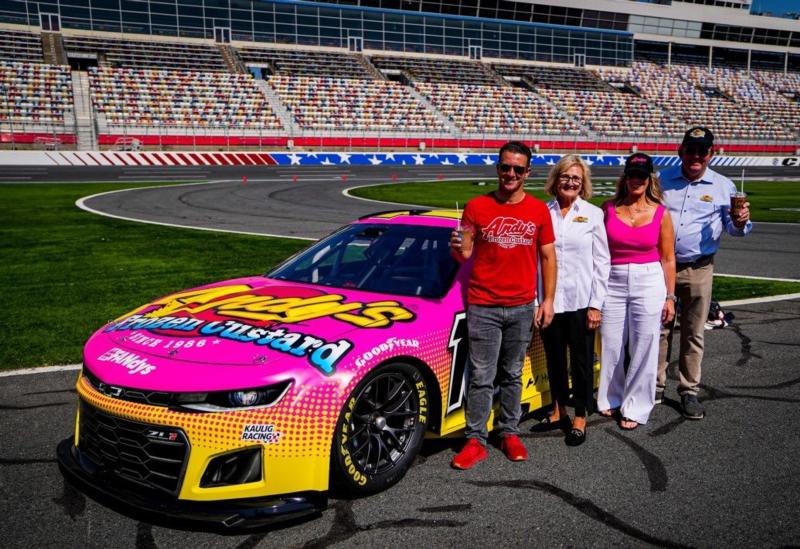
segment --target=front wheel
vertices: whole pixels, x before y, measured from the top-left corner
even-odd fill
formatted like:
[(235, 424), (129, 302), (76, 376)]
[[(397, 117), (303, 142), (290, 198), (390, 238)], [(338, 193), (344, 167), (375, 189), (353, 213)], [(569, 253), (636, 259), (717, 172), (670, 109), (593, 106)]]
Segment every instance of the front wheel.
[(335, 485), (351, 495), (367, 495), (386, 489), (401, 479), (415, 458), (423, 441), (428, 411), (428, 398), (425, 380), (418, 369), (404, 363), (390, 363), (378, 368), (367, 375), (346, 400), (336, 425), (331, 460), (332, 481)]

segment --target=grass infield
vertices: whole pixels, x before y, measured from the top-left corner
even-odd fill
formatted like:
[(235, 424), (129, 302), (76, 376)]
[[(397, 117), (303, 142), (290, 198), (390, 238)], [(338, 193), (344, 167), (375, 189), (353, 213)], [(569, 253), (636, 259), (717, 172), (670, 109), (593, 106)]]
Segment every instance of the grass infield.
[[(101, 217), (78, 209), (74, 203), (78, 198), (105, 191), (164, 184), (109, 183), (105, 184), (0, 184), (0, 278), (3, 300), (0, 310), (0, 369), (80, 362), (83, 344), (92, 332), (108, 321), (154, 298), (182, 289), (224, 279), (262, 273), (307, 244), (297, 240), (229, 234), (158, 226)], [(477, 186), (470, 182), (433, 184), (386, 185), (384, 189), (374, 187), (356, 192), (385, 200), (450, 207), (490, 188)], [(717, 281), (715, 298), (721, 300), (799, 292), (800, 284), (732, 279)]]
[(106, 218), (80, 210), (73, 204), (81, 197), (105, 191), (142, 186), (126, 184), (74, 184), (0, 185), (0, 248), (4, 259), (0, 264), (0, 279), (3, 290), (3, 305), (0, 309), (0, 369), (80, 362), (83, 344), (90, 334), (108, 321), (154, 298), (182, 289), (224, 279), (263, 273), (308, 243), (296, 240), (218, 233), (158, 226)]

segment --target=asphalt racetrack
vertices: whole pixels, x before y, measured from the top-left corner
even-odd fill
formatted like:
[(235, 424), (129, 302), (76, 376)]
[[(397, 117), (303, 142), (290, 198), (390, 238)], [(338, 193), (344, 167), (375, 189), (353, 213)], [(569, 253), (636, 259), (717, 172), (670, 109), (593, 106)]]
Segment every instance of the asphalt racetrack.
[[(510, 463), (493, 447), (489, 459), (469, 471), (454, 471), (448, 464), (461, 440), (428, 441), (414, 466), (399, 484), (384, 493), (358, 500), (331, 499), (329, 508), (318, 518), (277, 529), (220, 535), (119, 513), (83, 495), (62, 479), (55, 461), (55, 445), (71, 433), (76, 405), (74, 370), (0, 377), (0, 510), (2, 547), (146, 547), (420, 547), (553, 546), (782, 547), (800, 544), (797, 498), (800, 487), (800, 421), (797, 412), (800, 401), (800, 299), (730, 306), (737, 319), (732, 327), (707, 332), (701, 396), (708, 414), (704, 421), (684, 421), (678, 410), (675, 363), (671, 365), (665, 404), (656, 407), (648, 424), (631, 432), (620, 431), (613, 421), (596, 415), (589, 419), (586, 445), (567, 448), (560, 433), (536, 434), (528, 432), (540, 414), (523, 421), (524, 441), (532, 457), (526, 463)], [(420, 167), (391, 172), (386, 168), (289, 168), (212, 172), (207, 168), (168, 172), (36, 172), (32, 180), (129, 180), (202, 179), (218, 183), (116, 193), (86, 200), (86, 207), (112, 215), (181, 225), (310, 238), (320, 237), (356, 216), (395, 206), (352, 199), (341, 194), (348, 187), (393, 181), (465, 177), (464, 170)], [(800, 279), (800, 225), (757, 224), (752, 235), (744, 239), (724, 238), (716, 272)], [(493, 182), (492, 168), (478, 172)], [(799, 174), (782, 172), (770, 176)]]

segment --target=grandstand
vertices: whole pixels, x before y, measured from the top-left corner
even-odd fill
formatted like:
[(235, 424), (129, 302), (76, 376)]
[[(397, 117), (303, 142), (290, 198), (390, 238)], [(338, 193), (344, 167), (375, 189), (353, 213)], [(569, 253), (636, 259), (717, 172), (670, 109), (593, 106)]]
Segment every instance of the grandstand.
[(79, 0), (42, 1), (16, 0), (0, 6), (0, 146), (19, 148), (97, 148), (141, 146), (145, 148), (253, 148), (295, 146), (384, 146), (457, 148), (492, 148), (506, 138), (524, 139), (550, 150), (671, 150), (685, 128), (696, 123), (710, 126), (726, 151), (795, 153), (800, 143), (800, 21), (749, 14), (747, 2), (706, 0), (625, 3), (597, 0), (590, 11), (577, 0), (451, 2), (336, 1), (323, 3), (258, 1), (244, 9), (236, 4), (199, 10), (195, 0), (177, 0), (168, 15), (159, 2), (145, 0), (134, 6), (77, 9)]

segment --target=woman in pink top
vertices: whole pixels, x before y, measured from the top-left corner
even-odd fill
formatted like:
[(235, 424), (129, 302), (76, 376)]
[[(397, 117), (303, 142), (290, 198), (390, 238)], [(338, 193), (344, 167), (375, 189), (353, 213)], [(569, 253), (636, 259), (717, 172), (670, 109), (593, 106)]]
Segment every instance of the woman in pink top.
[[(601, 338), (602, 342), (601, 370), (597, 402), (601, 415), (610, 416), (619, 411), (621, 429), (631, 430), (646, 422), (654, 405), (660, 330), (661, 324), (671, 321), (675, 313), (675, 277), (674, 234), (670, 215), (665, 215), (665, 208), (661, 204), (661, 191), (650, 156), (637, 152), (626, 160), (624, 172), (617, 183), (616, 196), (603, 205), (611, 262), (608, 290), (602, 312)], [(625, 364), (626, 346), (630, 360), (626, 373)]]

